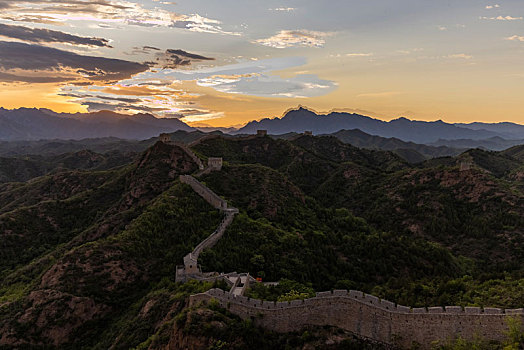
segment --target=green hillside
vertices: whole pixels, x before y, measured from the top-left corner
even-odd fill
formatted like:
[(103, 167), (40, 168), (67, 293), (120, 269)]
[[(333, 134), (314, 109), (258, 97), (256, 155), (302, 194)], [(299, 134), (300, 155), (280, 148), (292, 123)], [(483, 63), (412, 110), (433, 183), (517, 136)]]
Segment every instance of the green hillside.
[[(281, 281), (278, 287), (255, 286), (247, 293), (254, 297), (274, 300), (331, 289), (358, 289), (407, 305), (467, 305), (521, 307), (524, 299), (524, 271), (521, 266), (524, 252), (524, 200), (521, 181), (514, 177), (524, 164), (513, 154), (473, 150), (454, 158), (440, 158), (412, 166), (393, 152), (360, 149), (330, 137), (299, 136), (288, 140), (267, 137), (245, 138), (210, 138), (193, 147), (201, 157), (224, 157), (224, 168), (201, 177), (200, 181), (241, 210), (216, 246), (203, 252), (199, 260), (204, 271), (247, 272), (266, 281)], [(297, 349), (331, 343), (327, 349), (377, 348), (337, 329), (307, 329), (297, 334), (275, 334), (258, 328), (215, 306), (187, 308), (188, 295), (225, 285), (191, 282), (186, 284), (174, 283), (176, 265), (182, 264), (182, 258), (215, 229), (221, 219), (218, 212), (178, 179), (178, 175), (195, 173), (198, 165), (178, 146), (156, 143), (127, 164), (104, 170), (63, 170), (27, 181), (0, 184), (0, 348), (75, 349), (161, 349), (182, 346), (204, 349), (232, 348)], [(87, 163), (80, 154), (55, 157), (74, 167)], [(460, 170), (460, 165), (467, 161), (470, 167)]]

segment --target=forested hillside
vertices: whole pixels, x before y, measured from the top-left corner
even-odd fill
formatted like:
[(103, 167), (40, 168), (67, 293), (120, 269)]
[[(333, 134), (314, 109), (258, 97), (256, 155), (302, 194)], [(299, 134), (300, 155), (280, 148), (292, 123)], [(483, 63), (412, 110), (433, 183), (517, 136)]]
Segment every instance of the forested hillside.
[[(235, 138), (216, 137), (201, 141), (192, 150), (202, 158), (224, 157), (223, 169), (204, 175), (198, 179), (241, 211), (216, 246), (202, 253), (200, 262), (204, 271), (247, 272), (266, 281), (281, 282), (277, 287), (254, 286), (248, 293), (254, 297), (275, 300), (288, 300), (329, 289), (358, 289), (409, 306), (444, 305), (524, 307), (524, 271), (520, 263), (524, 257), (524, 201), (522, 179), (523, 160), (518, 149), (502, 152), (468, 151), (456, 157), (440, 158), (413, 165), (391, 152), (358, 149), (333, 137), (300, 136), (287, 140), (265, 137)], [(192, 282), (185, 284), (175, 283), (175, 268), (191, 250), (214, 230), (222, 218), (218, 212), (178, 179), (179, 174), (194, 174), (199, 168), (181, 147), (157, 142), (125, 164), (89, 168), (80, 154), (57, 157), (64, 164), (73, 164), (75, 170), (64, 169), (24, 182), (8, 182), (0, 185), (0, 348), (121, 349), (209, 349), (230, 348), (301, 349), (305, 346), (321, 346), (326, 349), (377, 348), (336, 329), (305, 329), (303, 333), (282, 335), (263, 331), (212, 304), (206, 308), (187, 308), (187, 295), (223, 285)]]

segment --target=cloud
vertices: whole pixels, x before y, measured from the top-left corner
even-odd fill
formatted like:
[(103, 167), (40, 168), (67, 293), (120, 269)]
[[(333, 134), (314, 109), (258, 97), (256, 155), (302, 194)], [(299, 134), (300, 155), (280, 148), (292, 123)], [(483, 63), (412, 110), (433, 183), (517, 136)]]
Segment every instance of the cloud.
[(512, 41), (517, 41), (524, 42), (524, 36), (514, 35), (506, 38), (504, 39)]
[(440, 31), (446, 31), (448, 28), (444, 26), (437, 26), (437, 29)]
[(255, 40), (254, 42), (265, 46), (283, 49), (284, 48), (300, 46), (307, 47), (323, 47), (325, 43), (325, 37), (332, 35), (332, 33), (304, 30), (282, 30), (277, 34), (268, 38)]
[(500, 8), (500, 5), (498, 4), (494, 4), (496, 5), (488, 5), (484, 8), (486, 9), (489, 9)]
[(139, 63), (117, 59), (81, 55), (71, 52), (43, 46), (16, 42), (10, 42), (0, 41), (0, 71), (4, 73), (4, 77), (7, 81), (8, 75), (21, 77), (19, 81), (37, 80), (46, 78), (55, 81), (69, 81), (73, 80), (86, 81), (111, 81), (125, 79), (148, 69), (147, 65)]
[(343, 57), (352, 58), (358, 58), (371, 57), (375, 55), (372, 53), (350, 53), (342, 54), (338, 53), (340, 54), (330, 54), (329, 57), (332, 58), (345, 58)]
[(0, 71), (0, 82), (12, 82), (35, 83), (48, 83), (65, 82), (74, 80), (74, 78), (70, 78), (59, 76), (49, 76), (27, 75), (20, 75), (3, 72)]
[(523, 17), (502, 16), (492, 17), (486, 17), (484, 16), (479, 18), (482, 20), (487, 20), (506, 21), (510, 21), (523, 20)]
[(13, 25), (9, 25), (0, 23), (0, 36), (16, 39), (28, 42), (41, 43), (64, 43), (76, 45), (94, 46), (101, 47), (111, 47), (108, 40), (101, 38), (87, 37), (83, 37), (58, 31), (45, 29), (31, 28), (23, 26)]
[(174, 68), (190, 66), (193, 62), (208, 61), (212, 61), (216, 59), (198, 54), (188, 52), (181, 49), (171, 49), (163, 50), (159, 48), (150, 46), (144, 46), (142, 47), (134, 47), (131, 52), (126, 52), (127, 55), (137, 55), (146, 56), (148, 60), (146, 63), (151, 67), (162, 68)]
[(297, 10), (295, 9), (297, 8), (289, 7), (279, 7), (277, 8), (269, 8), (270, 11), (289, 12)]
[(209, 61), (214, 60), (214, 58), (206, 57), (201, 55), (190, 53), (180, 49), (168, 49), (163, 53), (157, 55), (156, 64), (161, 66), (163, 68), (175, 68), (181, 66), (189, 66), (192, 62), (197, 61)]
[(70, 97), (72, 102), (78, 103), (87, 106), (88, 111), (109, 110), (122, 113), (136, 113), (143, 112), (154, 113), (159, 116), (173, 118), (173, 117), (182, 119), (187, 122), (200, 121), (224, 117), (224, 113), (197, 107), (192, 100), (196, 98), (195, 94), (189, 94), (181, 90), (177, 90), (169, 86), (155, 87), (157, 86), (126, 86), (119, 84), (112, 86), (89, 86), (85, 87), (81, 86), (68, 85), (61, 88), (60, 96)]
[(286, 58), (277, 58), (254, 61), (248, 61), (224, 66), (203, 68), (203, 69), (185, 71), (169, 69), (165, 69), (157, 71), (150, 71), (139, 74), (130, 79), (120, 82), (126, 86), (130, 86), (152, 82), (170, 84), (174, 82), (195, 81), (199, 86), (212, 88), (220, 92), (265, 97), (291, 97), (298, 98), (318, 96), (327, 94), (336, 88), (336, 83), (326, 80), (319, 79), (316, 75), (306, 74), (299, 74), (290, 78), (283, 78), (277, 75), (270, 75), (273, 71), (305, 65), (306, 59), (299, 57), (288, 57)]
[(373, 53), (348, 53), (343, 56), (350, 57), (369, 57), (373, 56)]
[(467, 54), (461, 53), (459, 54), (452, 54), (445, 56), (445, 58), (456, 59), (464, 59), (468, 60), (473, 58), (473, 56)]
[(403, 55), (410, 55), (408, 54), (423, 52), (424, 50), (424, 48), (413, 48), (409, 49), (397, 50), (394, 52)]
[(57, 1), (43, 0), (4, 0), (0, 2), (4, 8), (0, 15), (0, 19), (28, 22), (53, 24), (58, 25), (73, 21), (93, 21), (105, 26), (112, 26), (121, 24), (141, 26), (154, 26), (182, 28), (190, 31), (234, 35), (240, 35), (240, 33), (223, 30), (220, 21), (195, 14), (186, 15), (173, 12), (157, 7), (151, 9), (143, 7), (141, 4), (124, 0), (115, 1), (103, 0), (61, 0)]

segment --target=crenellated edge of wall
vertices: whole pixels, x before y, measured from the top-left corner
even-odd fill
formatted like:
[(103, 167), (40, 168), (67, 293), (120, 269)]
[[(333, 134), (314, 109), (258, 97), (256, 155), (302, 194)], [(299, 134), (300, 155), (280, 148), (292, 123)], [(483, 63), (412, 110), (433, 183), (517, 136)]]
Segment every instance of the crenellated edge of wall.
[(197, 193), (210, 204), (217, 209), (221, 210), (225, 210), (228, 208), (227, 201), (226, 201), (216, 194), (206, 186), (201, 183), (192, 176), (190, 175), (180, 175), (179, 179), (183, 183), (190, 185), (196, 193)]
[(288, 302), (276, 302), (253, 299), (243, 296), (236, 296), (224, 291), (220, 289), (210, 289), (209, 291), (191, 296), (191, 305), (198, 301), (215, 298), (224, 303), (232, 303), (242, 305), (250, 308), (262, 310), (270, 310), (302, 307), (316, 302), (320, 299), (335, 299), (340, 298), (351, 299), (359, 303), (367, 305), (377, 309), (391, 313), (414, 314), (446, 314), (489, 315), (524, 315), (524, 309), (507, 309), (484, 307), (486, 308), (474, 307), (448, 306), (443, 307), (413, 308), (394, 303), (360, 291), (350, 290), (338, 290), (316, 293), (316, 297), (302, 300), (296, 300)]

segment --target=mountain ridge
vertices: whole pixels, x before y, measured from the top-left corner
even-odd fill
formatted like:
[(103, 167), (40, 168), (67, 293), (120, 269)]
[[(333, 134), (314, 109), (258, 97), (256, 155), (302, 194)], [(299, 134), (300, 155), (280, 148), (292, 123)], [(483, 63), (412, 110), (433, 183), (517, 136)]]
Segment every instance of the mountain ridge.
[[(359, 129), (365, 133), (385, 137), (395, 137), (405, 141), (420, 143), (436, 142), (440, 139), (472, 139), (476, 140), (499, 136), (503, 138), (508, 138), (515, 135), (500, 131), (493, 131), (481, 129), (473, 129), (444, 122), (440, 120), (430, 122), (413, 120), (401, 117), (388, 122), (354, 113), (334, 112), (327, 114), (318, 114), (304, 107), (288, 111), (283, 117), (271, 119), (267, 118), (257, 121), (250, 122), (236, 132), (237, 134), (248, 133), (255, 133), (257, 129), (265, 129), (271, 134), (283, 134), (291, 132), (298, 132), (311, 131), (316, 134), (329, 134), (344, 129)], [(524, 127), (520, 138), (524, 139)]]
[(108, 111), (101, 111), (90, 113), (57, 113), (47, 109), (23, 108), (8, 110), (0, 107), (0, 140), (5, 141), (50, 139), (77, 139), (108, 137), (114, 137), (128, 139), (146, 139), (157, 135), (163, 132), (173, 132), (179, 130), (194, 131), (195, 129), (176, 118), (158, 118), (151, 114), (141, 113), (133, 115), (126, 115)]

